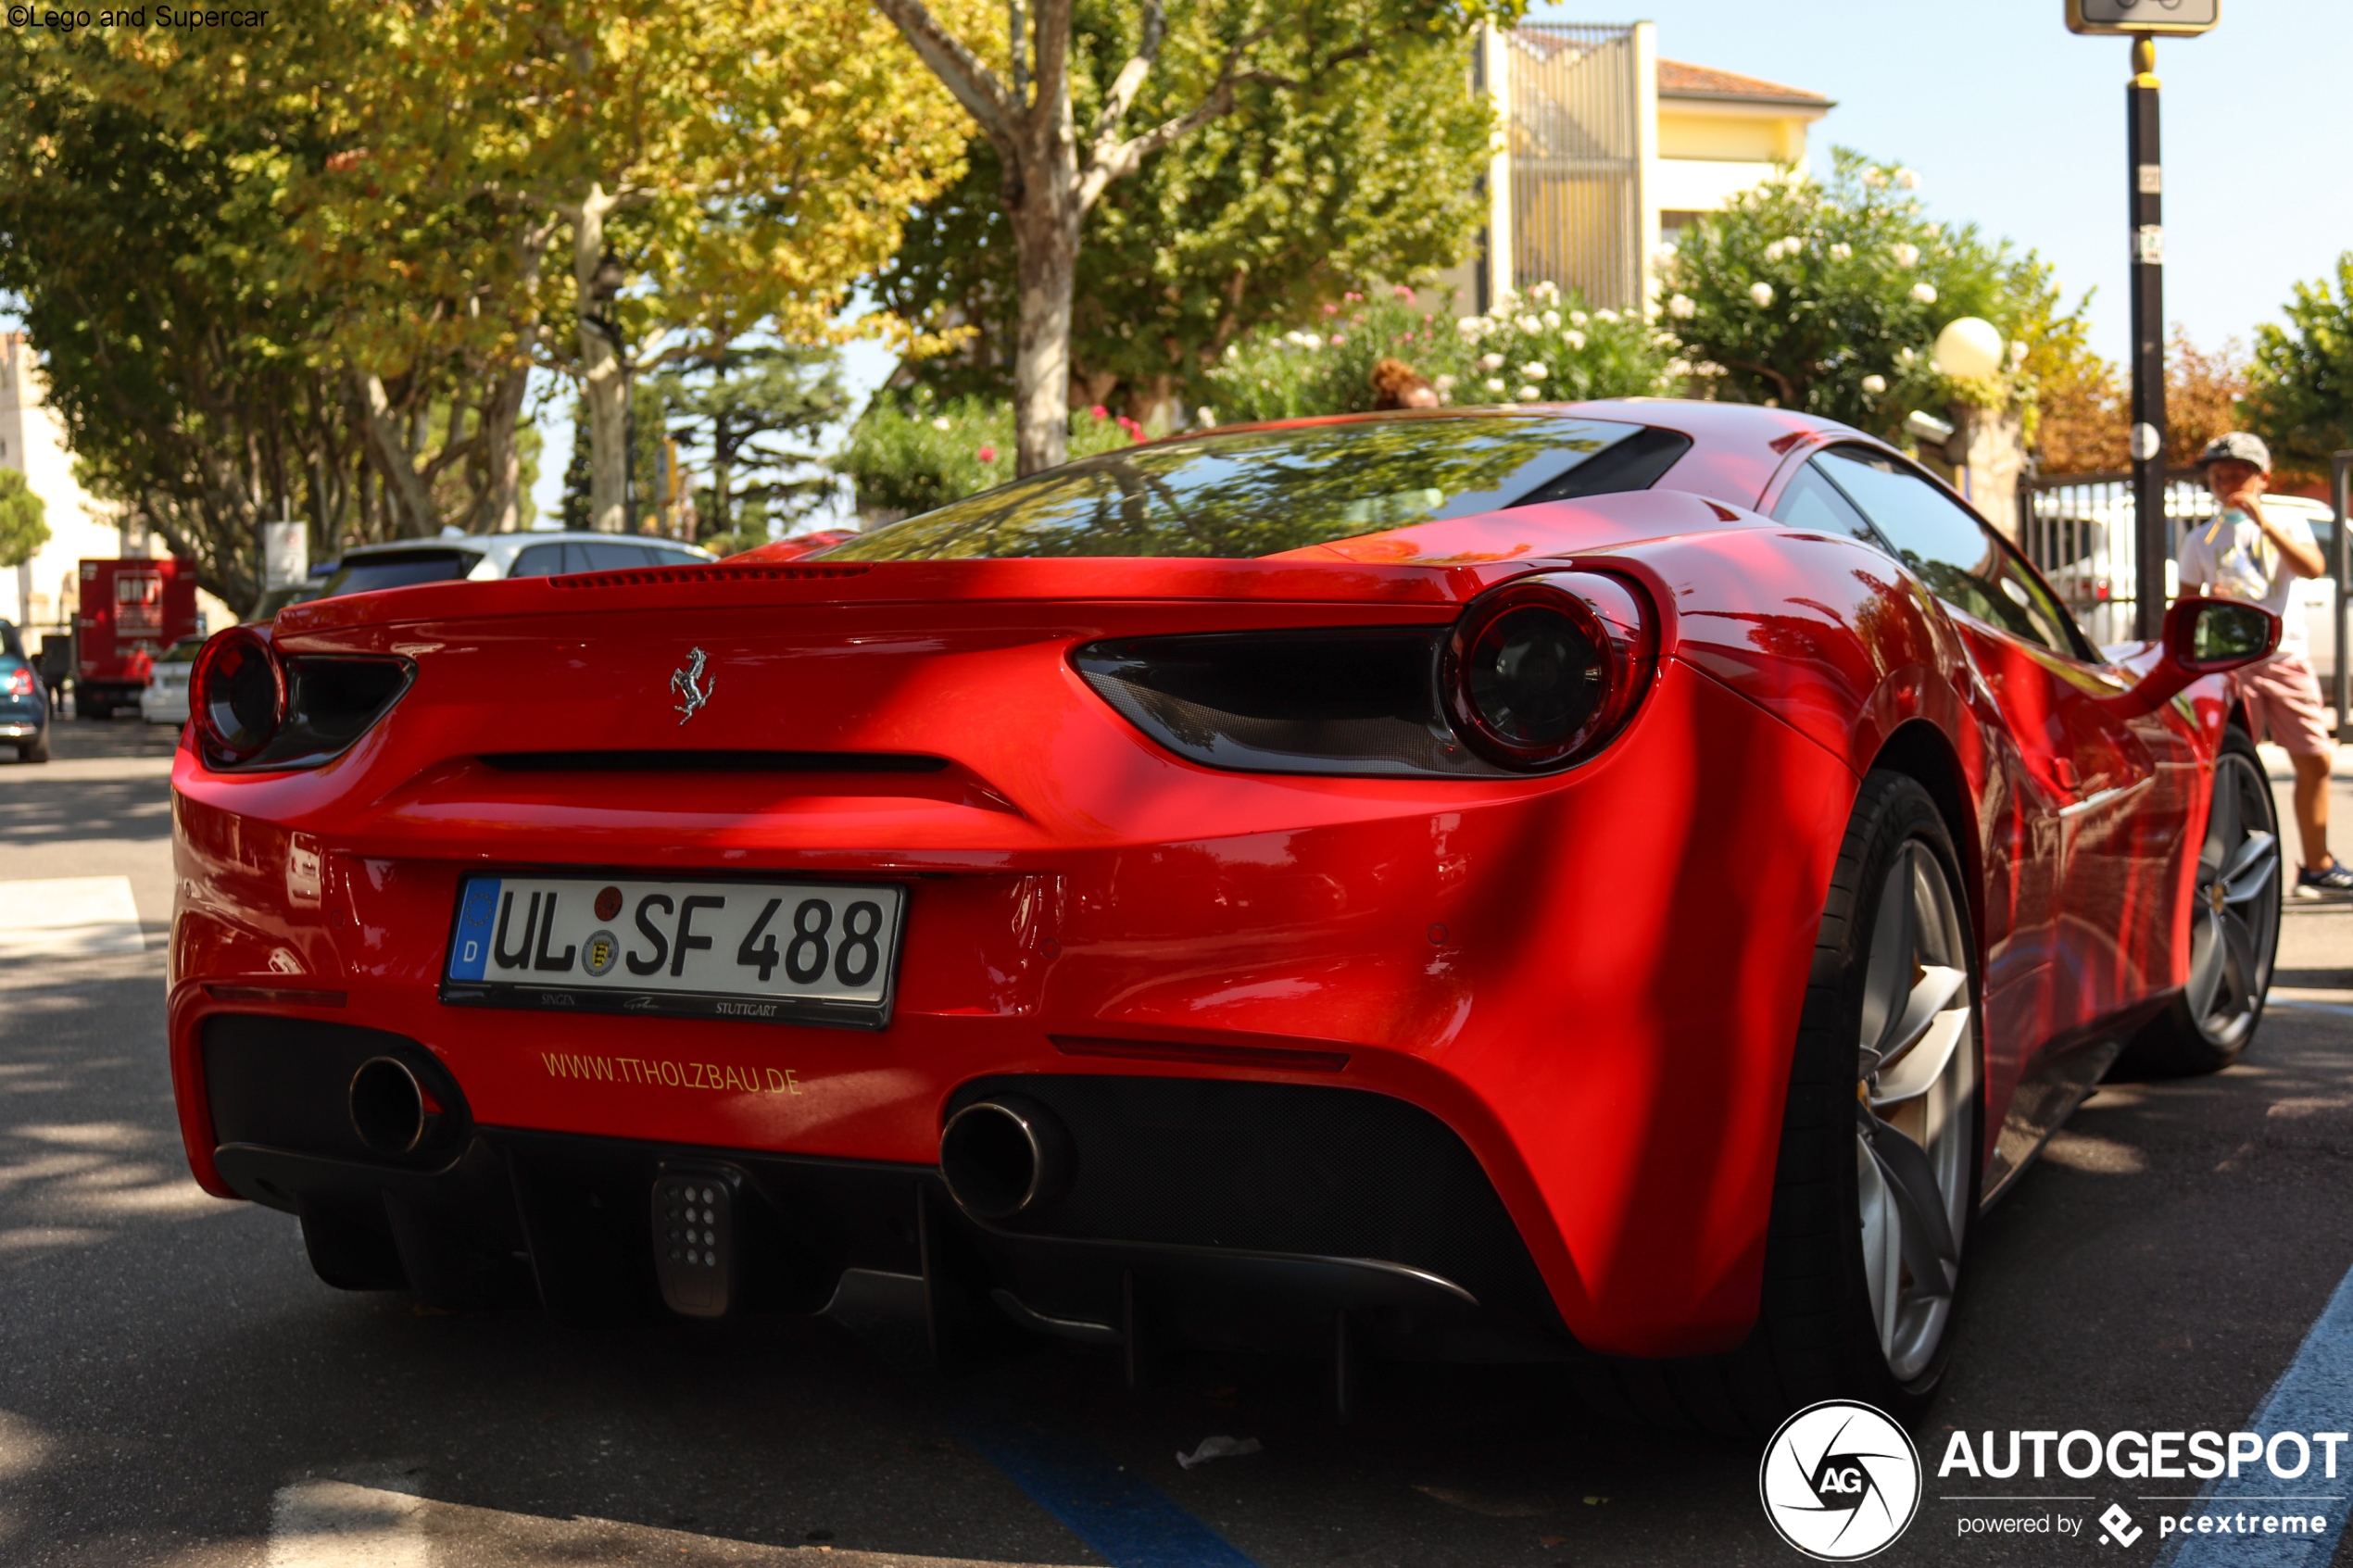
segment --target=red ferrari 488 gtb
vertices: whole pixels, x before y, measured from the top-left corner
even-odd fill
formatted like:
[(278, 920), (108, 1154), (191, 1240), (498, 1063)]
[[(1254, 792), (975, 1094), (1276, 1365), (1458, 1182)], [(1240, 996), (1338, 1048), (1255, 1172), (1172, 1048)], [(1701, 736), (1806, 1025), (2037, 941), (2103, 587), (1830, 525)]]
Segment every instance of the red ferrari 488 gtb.
[(1132, 1370), (1169, 1347), (1241, 1347), (1360, 1358), (1559, 1360), (1647, 1417), (1749, 1429), (1832, 1393), (1911, 1408), (1937, 1385), (1972, 1222), (2125, 1048), (2156, 1071), (2214, 1070), (2243, 1050), (2261, 1011), (2281, 898), (2270, 792), (2219, 672), (2266, 655), (2277, 622), (2251, 606), (2183, 600), (2158, 646), (2095, 650), (2029, 563), (1941, 483), (1851, 429), (1773, 409), (1659, 401), (1426, 412), (1221, 430), (1095, 456), (802, 556), (783, 546), (708, 566), (410, 587), (313, 602), (210, 641), (177, 764), (170, 1042), (186, 1151), (206, 1189), (289, 1211), (329, 1284), (588, 1313), (908, 1311), (950, 1359), (1009, 1327), (1124, 1349)]

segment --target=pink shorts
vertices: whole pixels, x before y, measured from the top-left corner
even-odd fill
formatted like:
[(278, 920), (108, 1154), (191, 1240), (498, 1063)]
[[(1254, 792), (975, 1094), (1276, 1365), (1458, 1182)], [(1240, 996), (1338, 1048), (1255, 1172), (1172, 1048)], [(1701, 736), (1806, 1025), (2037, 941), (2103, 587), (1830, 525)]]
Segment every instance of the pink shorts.
[(2334, 729), (2331, 711), (2323, 706), (2316, 678), (2301, 656), (2279, 655), (2238, 672), (2233, 679), (2246, 708), (2256, 741), (2271, 740), (2291, 755), (2330, 757), (2334, 751)]

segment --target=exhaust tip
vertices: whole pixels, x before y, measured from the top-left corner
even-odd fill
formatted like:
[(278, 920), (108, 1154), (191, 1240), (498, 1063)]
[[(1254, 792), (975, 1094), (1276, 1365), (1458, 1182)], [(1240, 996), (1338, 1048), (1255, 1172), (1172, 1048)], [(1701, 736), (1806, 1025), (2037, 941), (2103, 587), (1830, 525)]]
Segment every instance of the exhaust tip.
[(386, 1056), (368, 1060), (355, 1073), (350, 1089), (350, 1117), (355, 1131), (365, 1147), (381, 1155), (404, 1155), (414, 1151), (422, 1141), (428, 1127), (428, 1097), (412, 1070), (397, 1059)]
[(958, 1205), (978, 1220), (1002, 1220), (1044, 1205), (1059, 1193), (1068, 1170), (1068, 1139), (1060, 1123), (1042, 1106), (1023, 1097), (1002, 1096), (975, 1102), (954, 1113), (943, 1131), (940, 1148), (941, 1175)]

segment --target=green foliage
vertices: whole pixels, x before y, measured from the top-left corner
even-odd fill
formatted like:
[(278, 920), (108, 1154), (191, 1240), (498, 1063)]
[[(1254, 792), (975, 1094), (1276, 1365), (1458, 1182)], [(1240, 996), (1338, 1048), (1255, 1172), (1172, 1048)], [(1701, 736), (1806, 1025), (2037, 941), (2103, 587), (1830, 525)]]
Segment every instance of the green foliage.
[(18, 567), (29, 561), (52, 535), (44, 519), (45, 504), (41, 496), (31, 491), (23, 472), (11, 469), (0, 469), (0, 567)]
[(2296, 285), (2294, 300), (2285, 307), (2287, 326), (2267, 322), (2258, 327), (2246, 413), (2270, 445), (2282, 473), (2296, 478), (2323, 478), (2329, 471), (2331, 453), (2353, 447), (2353, 252), (2346, 252), (2336, 262), (2334, 294), (2327, 278)]
[[(832, 466), (854, 483), (858, 508), (863, 514), (916, 514), (1004, 483), (1013, 478), (1014, 421), (1010, 401), (967, 395), (940, 400), (920, 385), (902, 400), (877, 396), (857, 421)], [(1100, 407), (1072, 414), (1069, 445), (1071, 458), (1089, 456), (1131, 444), (1142, 434), (1139, 426)]]
[[(836, 353), (826, 348), (783, 345), (726, 350), (653, 379), (639, 391), (650, 396), (655, 448), (639, 456), (638, 486), (641, 516), (656, 493), (653, 477), (661, 431), (691, 447), (706, 480), (694, 492), (698, 534), (706, 545), (718, 538), (745, 549), (787, 531), (834, 490), (835, 480), (821, 466), (813, 438), (847, 415), (850, 404)], [(647, 441), (648, 411), (640, 409), (640, 443)]]
[(573, 451), (564, 473), (564, 486), (558, 516), (564, 530), (588, 532), (591, 522), (591, 482), (592, 443), (588, 426), (588, 413), (585, 399), (575, 397), (573, 402)]
[(1351, 293), (1327, 310), (1315, 330), (1260, 331), (1229, 347), (1205, 392), (1217, 420), (1229, 423), (1368, 410), (1374, 407), (1373, 367), (1389, 357), (1408, 363), (1453, 404), (1486, 404), (1661, 395), (1668, 387), (1667, 343), (1636, 315), (1586, 310), (1579, 297), (1541, 282), (1480, 316), (1454, 320), (1450, 313), (1417, 310), (1403, 288), (1369, 301)]
[(1996, 406), (2020, 399), (2025, 389), (2016, 369), (1975, 385), (1946, 380), (1930, 364), (1930, 348), (1943, 325), (1960, 317), (1982, 316), (2031, 355), (2030, 334), (2060, 320), (2047, 266), (1981, 237), (1974, 226), (1936, 223), (1922, 215), (1912, 171), (1838, 147), (1828, 182), (1783, 176), (1743, 193), (1692, 226), (1662, 276), (1664, 322), (1720, 395), (1824, 415), (1886, 436), (1899, 433), (1906, 410), (1963, 401)]
[[(1167, 44), (1126, 123), (1145, 128), (1187, 111), (1201, 95), (1226, 49), (1247, 31), (1266, 32), (1249, 56), (1258, 73), (1239, 87), (1233, 109), (1147, 159), (1136, 174), (1110, 184), (1088, 216), (1077, 264), (1073, 335), (1074, 376), (1096, 399), (1141, 415), (1173, 396), (1198, 402), (1202, 378), (1226, 345), (1261, 324), (1308, 325), (1321, 306), (1376, 279), (1411, 279), (1460, 259), (1484, 215), (1478, 180), (1486, 164), (1492, 115), (1468, 85), (1466, 19), (1451, 14), (1403, 25), (1395, 0), (1324, 0), (1271, 13), (1243, 4), (1189, 6), (1171, 19)], [(974, 335), (955, 356), (922, 368), (941, 395), (1009, 390), (1018, 298), (999, 155), (985, 136), (974, 138), (964, 177), (915, 212), (897, 257), (875, 280), (877, 299), (900, 314), (938, 329), (963, 325)], [(1084, 127), (1139, 40), (1144, 8), (1133, 0), (1077, 0), (1073, 25), (1074, 111)]]

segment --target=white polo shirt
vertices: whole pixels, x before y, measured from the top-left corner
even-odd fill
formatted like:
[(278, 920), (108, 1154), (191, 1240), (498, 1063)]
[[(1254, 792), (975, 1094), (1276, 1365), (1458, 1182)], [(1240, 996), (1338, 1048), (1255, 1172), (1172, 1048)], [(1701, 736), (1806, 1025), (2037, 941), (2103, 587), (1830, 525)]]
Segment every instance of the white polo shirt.
[[(2283, 624), (2278, 655), (2309, 661), (2309, 638), (2296, 592), (2299, 579), (2282, 551), (2266, 536), (2261, 526), (2241, 508), (2230, 508), (2209, 521), (2186, 525), (2178, 558), (2180, 588), (2259, 604), (2281, 618)], [(2306, 519), (2291, 508), (2278, 508), (2266, 514), (2287, 537), (2309, 547), (2317, 545)]]

